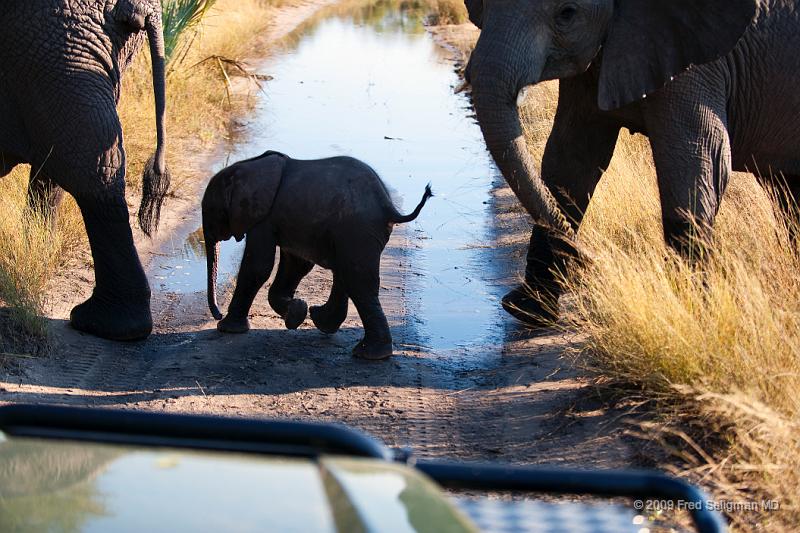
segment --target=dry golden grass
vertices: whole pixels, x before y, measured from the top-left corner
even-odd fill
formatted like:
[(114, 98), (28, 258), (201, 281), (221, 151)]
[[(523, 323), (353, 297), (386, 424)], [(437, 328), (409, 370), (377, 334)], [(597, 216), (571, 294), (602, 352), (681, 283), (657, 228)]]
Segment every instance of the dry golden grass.
[(423, 2), (430, 11), (428, 18), (428, 23), (434, 25), (455, 25), (464, 23), (468, 21), (468, 14), (464, 2), (460, 0), (427, 0)]
[(31, 212), (26, 209), (29, 166), (17, 168), (0, 182), (0, 298), (8, 308), (8, 318), (0, 331), (0, 346), (4, 350), (14, 350), (19, 348), (34, 349), (37, 344), (32, 339), (44, 339), (47, 335), (46, 323), (41, 317), (45, 303), (47, 286), (57, 269), (61, 267), (74, 248), (85, 241), (83, 223), (78, 210), (71, 198), (64, 202), (60, 215), (54, 224), (40, 215)]
[[(190, 48), (179, 64), (173, 63), (168, 82), (168, 160), (175, 176), (172, 190), (179, 189), (187, 175), (181, 171), (199, 147), (218, 141), (227, 131), (228, 121), (247, 104), (240, 99), (229, 101), (225, 81), (219, 62), (210, 60), (196, 66), (202, 59), (218, 56), (239, 61), (251, 49), (253, 41), (269, 24), (272, 11), (282, 1), (248, 0), (218, 0), (193, 38)], [(88, 247), (80, 214), (72, 198), (65, 198), (59, 210), (58, 221), (53, 232), (50, 223), (25, 210), (29, 167), (20, 166), (0, 182), (0, 299), (8, 308), (8, 318), (2, 321), (4, 327), (0, 334), (0, 351), (11, 349), (28, 350), (37, 343), (28, 342), (29, 337), (45, 339), (47, 330), (44, 315), (48, 284), (74, 255), (73, 251)], [(130, 194), (137, 197), (143, 165), (155, 148), (155, 119), (149, 57), (146, 46), (125, 74), (118, 111), (122, 122), (128, 159), (127, 178)]]
[[(713, 487), (718, 497), (740, 501), (770, 498), (781, 502), (781, 511), (757, 515), (733, 512), (730, 517), (742, 531), (757, 523), (771, 531), (788, 529), (800, 522), (800, 362), (800, 257), (788, 227), (792, 224), (750, 174), (734, 174), (715, 225), (714, 237), (701, 268), (694, 268), (664, 245), (654, 167), (647, 138), (622, 133), (614, 158), (587, 211), (579, 238), (594, 258), (593, 264), (567, 280), (575, 302), (568, 307), (567, 323), (588, 334), (588, 342), (582, 355), (586, 364), (616, 381), (637, 387), (645, 396), (652, 397), (665, 417), (661, 430), (684, 438), (682, 453), (694, 475)], [(557, 84), (541, 84), (523, 109), (526, 132), (533, 154), (540, 158), (550, 127), (557, 98)], [(678, 427), (700, 426), (721, 440), (708, 455)]]

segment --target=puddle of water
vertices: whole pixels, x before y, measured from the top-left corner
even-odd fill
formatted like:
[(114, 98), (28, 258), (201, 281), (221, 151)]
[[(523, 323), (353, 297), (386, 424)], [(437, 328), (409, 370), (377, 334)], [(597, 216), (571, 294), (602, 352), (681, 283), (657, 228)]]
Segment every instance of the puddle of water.
[[(486, 204), (495, 170), (486, 151), (478, 126), (469, 118), (467, 99), (452, 93), (458, 79), (444, 53), (420, 25), (420, 15), (388, 10), (379, 16), (331, 16), (306, 29), (291, 49), (262, 65), (259, 70), (275, 77), (267, 85), (261, 103), (250, 118), (250, 139), (229, 155), (229, 162), (257, 155), (268, 149), (281, 151), (301, 160), (347, 154), (361, 159), (375, 168), (402, 204), (401, 211), (410, 211), (419, 199), (426, 183), (431, 182), (436, 195), (427, 205), (418, 220), (406, 228), (420, 246), (408, 258), (422, 275), (417, 278), (421, 301), (418, 317), (430, 348), (448, 349), (480, 342), (490, 335), (498, 315), (497, 295), (492, 292), (487, 254), (473, 247), (488, 238), (490, 222)], [(155, 285), (171, 291), (190, 292), (205, 290), (205, 262), (200, 234), (194, 233), (184, 245), (176, 246), (174, 257), (165, 257), (151, 269)], [(241, 250), (229, 242), (222, 245), (221, 275), (236, 271)]]

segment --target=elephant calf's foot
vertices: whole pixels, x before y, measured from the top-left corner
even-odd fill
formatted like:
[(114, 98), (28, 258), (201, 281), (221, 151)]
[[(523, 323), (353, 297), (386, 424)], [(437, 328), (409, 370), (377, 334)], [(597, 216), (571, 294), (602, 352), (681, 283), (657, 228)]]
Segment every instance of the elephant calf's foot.
[(284, 319), (286, 328), (292, 330), (297, 329), (306, 319), (308, 312), (308, 307), (305, 301), (301, 299), (294, 299), (289, 302), (286, 314), (285, 314)]
[(353, 356), (361, 359), (370, 360), (383, 360), (393, 356), (393, 347), (391, 339), (383, 342), (369, 342), (365, 339), (362, 339), (353, 350)]
[(150, 302), (149, 295), (136, 301), (129, 298), (118, 302), (113, 299), (108, 300), (99, 298), (94, 295), (89, 299), (73, 308), (70, 315), (70, 324), (74, 329), (103, 338), (118, 341), (134, 341), (143, 339), (149, 336), (152, 331), (153, 324), (150, 309)]
[(324, 306), (312, 306), (310, 309), (310, 316), (315, 326), (324, 333), (328, 334), (332, 334), (337, 332), (344, 320), (331, 317)]
[(558, 306), (557, 299), (550, 297), (541, 298), (534, 295), (528, 287), (520, 286), (504, 296), (502, 300), (502, 305), (503, 309), (520, 321), (530, 327), (542, 328), (546, 327), (550, 327), (558, 320)]
[(249, 322), (246, 316), (242, 318), (233, 317), (228, 315), (217, 323), (217, 327), (218, 331), (225, 333), (240, 334), (248, 332), (250, 328)]

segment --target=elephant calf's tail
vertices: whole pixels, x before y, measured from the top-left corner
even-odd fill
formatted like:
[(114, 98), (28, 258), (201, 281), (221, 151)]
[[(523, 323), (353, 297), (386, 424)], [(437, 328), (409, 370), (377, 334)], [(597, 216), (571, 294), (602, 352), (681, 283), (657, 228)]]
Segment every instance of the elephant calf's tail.
[(415, 220), (419, 215), (427, 200), (433, 196), (433, 192), (429, 183), (425, 189), (422, 199), (413, 212), (407, 215), (401, 215), (395, 211), (395, 212), (390, 222), (397, 223), (406, 223)]

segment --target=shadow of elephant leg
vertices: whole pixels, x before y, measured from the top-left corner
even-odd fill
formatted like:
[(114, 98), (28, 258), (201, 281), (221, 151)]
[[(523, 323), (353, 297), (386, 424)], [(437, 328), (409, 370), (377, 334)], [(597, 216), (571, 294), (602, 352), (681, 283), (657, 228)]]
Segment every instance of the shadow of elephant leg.
[(289, 253), (281, 250), (277, 274), (269, 290), (268, 299), (270, 306), (284, 319), (287, 329), (297, 329), (306, 318), (308, 309), (306, 304), (303, 300), (294, 298), (296, 290), (301, 280), (310, 272), (314, 265), (313, 263)]

